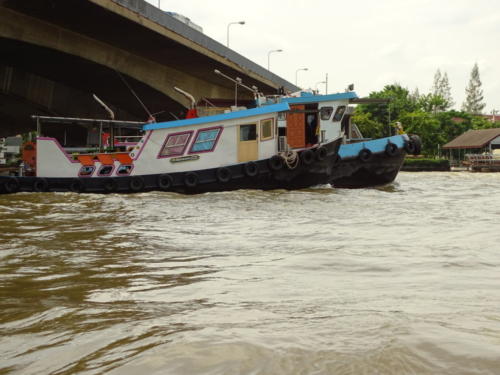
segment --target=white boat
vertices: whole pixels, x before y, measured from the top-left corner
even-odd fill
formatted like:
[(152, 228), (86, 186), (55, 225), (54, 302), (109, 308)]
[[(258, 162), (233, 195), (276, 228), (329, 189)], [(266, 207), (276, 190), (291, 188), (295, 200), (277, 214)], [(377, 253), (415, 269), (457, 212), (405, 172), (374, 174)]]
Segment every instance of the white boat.
[[(265, 105), (250, 109), (242, 109), (221, 114), (157, 123), (147, 123), (142, 125), (143, 134), (138, 141), (124, 146), (117, 141), (119, 129), (137, 127), (137, 123), (107, 120), (54, 118), (34, 116), (38, 124), (38, 135), (36, 139), (36, 162), (32, 176), (0, 176), (0, 190), (4, 193), (12, 193), (20, 191), (65, 191), (98, 193), (115, 192), (122, 193), (158, 190), (194, 193), (239, 189), (295, 189), (328, 183), (337, 164), (339, 149), (343, 135), (338, 121), (318, 121), (313, 135), (307, 132), (309, 124), (301, 121), (303, 114), (293, 108), (284, 100), (278, 103)], [(87, 129), (87, 142), (80, 147), (71, 147), (58, 137), (44, 135), (49, 123), (59, 123), (76, 124)], [(333, 103), (349, 100), (342, 93), (328, 98)], [(89, 141), (92, 129), (98, 132), (93, 144)], [(107, 147), (103, 135), (107, 135)]]

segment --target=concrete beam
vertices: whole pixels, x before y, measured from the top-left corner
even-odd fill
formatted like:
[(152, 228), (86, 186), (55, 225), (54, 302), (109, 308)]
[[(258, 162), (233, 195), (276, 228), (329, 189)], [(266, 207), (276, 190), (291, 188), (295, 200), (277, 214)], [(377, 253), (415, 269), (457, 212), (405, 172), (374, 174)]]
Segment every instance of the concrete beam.
[[(2, 6), (0, 14), (0, 37), (16, 40), (52, 49), (82, 58), (118, 71), (131, 77), (165, 94), (185, 106), (189, 104), (185, 98), (173, 90), (174, 85), (194, 94), (195, 98), (210, 97), (231, 98), (234, 92), (229, 88), (215, 85), (211, 82), (207, 82), (178, 70), (144, 58), (102, 42), (35, 18), (17, 12)], [(119, 5), (107, 0), (90, 0), (97, 3), (101, 2), (118, 12)], [(120, 12), (129, 13), (124, 7)]]
[[(132, 10), (112, 0), (88, 0), (108, 10), (134, 22), (180, 44), (185, 46), (218, 62), (224, 65), (275, 89), (278, 89), (280, 85), (275, 79), (285, 82), (281, 78), (267, 71), (265, 72), (271, 77), (266, 77), (252, 70), (246, 68), (236, 63), (229, 58), (219, 54), (208, 48), (185, 37), (150, 19), (143, 14)], [(243, 56), (238, 55), (231, 50), (227, 49), (232, 55), (236, 55), (243, 59)], [(146, 2), (145, 7), (154, 7)], [(203, 35), (205, 39), (209, 38)], [(272, 76), (275, 80), (270, 79)], [(224, 49), (226, 47), (221, 45)]]

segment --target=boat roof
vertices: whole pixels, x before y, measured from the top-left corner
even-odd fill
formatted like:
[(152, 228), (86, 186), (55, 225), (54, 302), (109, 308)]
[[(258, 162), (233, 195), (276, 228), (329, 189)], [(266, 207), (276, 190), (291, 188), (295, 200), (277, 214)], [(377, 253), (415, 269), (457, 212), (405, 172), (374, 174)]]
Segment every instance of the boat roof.
[(281, 102), (285, 102), (291, 104), (302, 104), (313, 103), (334, 101), (347, 100), (351, 99), (358, 98), (357, 94), (354, 92), (347, 92), (343, 93), (339, 93), (326, 95), (309, 95), (298, 97), (289, 97), (281, 98)]
[(73, 125), (111, 125), (119, 127), (139, 128), (139, 129), (143, 126), (144, 122), (130, 121), (113, 120), (107, 119), (93, 119), (83, 118), (61, 117), (44, 116), (32, 115), (31, 118), (35, 120), (39, 121), (45, 124), (48, 123), (58, 124)]
[(210, 123), (249, 117), (271, 113), (286, 111), (290, 110), (288, 103), (280, 103), (266, 106), (243, 110), (210, 116), (187, 119), (165, 122), (148, 124), (144, 125), (143, 130), (153, 130), (180, 127)]

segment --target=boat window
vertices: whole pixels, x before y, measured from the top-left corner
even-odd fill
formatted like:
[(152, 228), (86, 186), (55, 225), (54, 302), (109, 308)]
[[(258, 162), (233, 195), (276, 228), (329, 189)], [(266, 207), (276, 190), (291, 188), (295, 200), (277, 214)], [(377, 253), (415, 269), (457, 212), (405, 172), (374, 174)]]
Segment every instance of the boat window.
[(130, 174), (130, 173), (132, 169), (132, 165), (120, 165), (116, 173), (118, 175), (126, 175)]
[(249, 124), (247, 125), (240, 125), (240, 141), (250, 141), (255, 140), (257, 139), (256, 124)]
[(103, 176), (107, 176), (111, 174), (114, 168), (114, 166), (110, 165), (104, 165), (103, 167), (102, 165), (98, 172), (98, 175)]
[(274, 137), (274, 119), (270, 118), (272, 119), (267, 119), (260, 121), (260, 137), (261, 141), (266, 140), (273, 139)]
[(338, 106), (337, 109), (333, 118), (332, 121), (337, 122), (341, 120), (343, 116), (346, 109), (346, 106)]
[(159, 157), (167, 157), (183, 155), (187, 145), (190, 139), (193, 132), (189, 131), (190, 132), (186, 132), (169, 134), (160, 152)]
[(333, 107), (322, 107), (320, 110), (320, 114), (321, 120), (329, 120), (333, 111)]
[(95, 169), (95, 167), (93, 166), (83, 166), (80, 168), (79, 175), (79, 176), (83, 176), (83, 177), (87, 176), (91, 176), (93, 173)]
[(212, 128), (204, 129), (199, 130), (191, 147), (190, 153), (210, 152), (214, 150), (218, 139), (222, 130), (222, 127), (216, 127)]

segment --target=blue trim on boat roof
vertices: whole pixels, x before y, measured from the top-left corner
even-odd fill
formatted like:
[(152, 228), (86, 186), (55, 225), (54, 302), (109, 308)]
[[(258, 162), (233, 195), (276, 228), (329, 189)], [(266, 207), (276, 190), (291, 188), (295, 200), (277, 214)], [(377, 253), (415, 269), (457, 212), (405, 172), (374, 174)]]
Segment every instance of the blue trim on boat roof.
[(211, 123), (248, 117), (277, 112), (287, 111), (290, 110), (288, 103), (280, 103), (276, 104), (261, 107), (243, 110), (210, 116), (166, 122), (147, 124), (143, 126), (143, 130), (151, 130), (172, 128)]
[(285, 102), (291, 104), (302, 104), (322, 102), (331, 101), (336, 101), (356, 98), (359, 96), (354, 92), (347, 92), (345, 93), (341, 93), (326, 95), (317, 95), (301, 97), (287, 98), (282, 98), (280, 102)]

